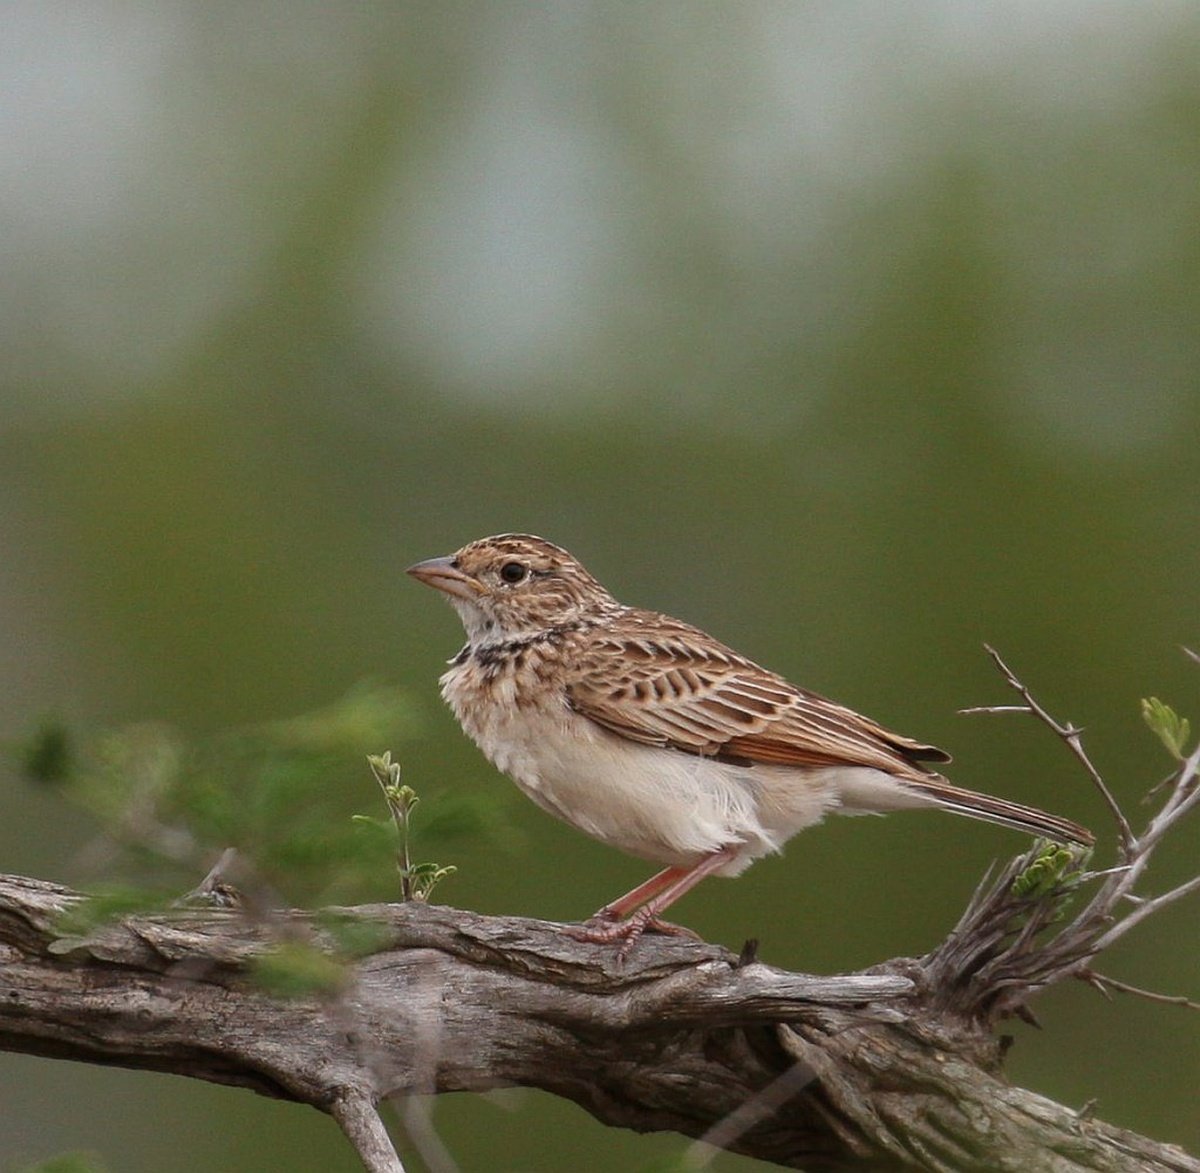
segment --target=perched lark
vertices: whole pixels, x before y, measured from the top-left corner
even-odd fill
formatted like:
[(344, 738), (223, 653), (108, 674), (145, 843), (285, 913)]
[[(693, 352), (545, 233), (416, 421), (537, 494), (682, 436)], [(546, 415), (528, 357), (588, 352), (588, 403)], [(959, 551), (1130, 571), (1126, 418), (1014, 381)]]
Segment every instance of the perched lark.
[(441, 679), (442, 693), (464, 729), (490, 760), (542, 808), (602, 842), (668, 867), (599, 911), (577, 935), (593, 941), (623, 941), (623, 954), (648, 927), (672, 931), (657, 915), (707, 875), (733, 876), (830, 812), (855, 813), (937, 808), (1063, 841), (1092, 844), (1091, 832), (1071, 821), (1023, 805), (957, 788), (922, 763), (949, 761), (946, 752), (897, 734), (750, 661), (698, 629), (666, 615), (621, 605), (565, 550), (533, 535), (505, 534), (470, 543), (453, 555), (417, 563), (407, 573), (445, 593), (463, 621), (468, 640)]

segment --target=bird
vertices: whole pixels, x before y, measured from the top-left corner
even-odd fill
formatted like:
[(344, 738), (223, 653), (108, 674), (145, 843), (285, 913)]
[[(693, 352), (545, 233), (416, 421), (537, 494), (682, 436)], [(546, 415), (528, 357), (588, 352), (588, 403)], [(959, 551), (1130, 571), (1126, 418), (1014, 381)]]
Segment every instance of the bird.
[(1095, 841), (1091, 831), (1072, 821), (1022, 804), (956, 787), (931, 767), (951, 760), (945, 751), (899, 734), (752, 661), (696, 627), (664, 614), (622, 604), (567, 550), (533, 534), (507, 533), (472, 541), (453, 554), (417, 562), (406, 573), (447, 596), (463, 623), (467, 640), (440, 679), (441, 693), (461, 726), (490, 762), (542, 809), (601, 842), (661, 866), (662, 870), (569, 931), (578, 940), (616, 943), (622, 960), (645, 931), (695, 935), (662, 919), (660, 914), (707, 876), (735, 876), (828, 814), (884, 813), (913, 808), (939, 809), (1087, 848)]

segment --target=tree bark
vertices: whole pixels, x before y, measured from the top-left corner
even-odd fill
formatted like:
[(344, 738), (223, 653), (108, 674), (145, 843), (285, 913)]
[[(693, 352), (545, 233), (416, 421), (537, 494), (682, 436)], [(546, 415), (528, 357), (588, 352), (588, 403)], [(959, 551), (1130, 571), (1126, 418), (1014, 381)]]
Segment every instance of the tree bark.
[[(418, 903), (252, 917), (237, 909), (181, 910), (132, 918), (73, 937), (61, 935), (61, 916), (82, 898), (65, 888), (22, 877), (0, 877), (0, 1049), (177, 1073), (311, 1104), (337, 1117), (370, 1169), (400, 1169), (370, 1111), (380, 1100), (402, 1094), (533, 1086), (567, 1097), (607, 1123), (644, 1131), (669, 1129), (791, 1168), (845, 1170), (1022, 1171), (1200, 1171), (1200, 1163), (1183, 1152), (1089, 1118), (1003, 1081), (1002, 1046), (990, 1030), (997, 1016), (1020, 1011), (1026, 994), (1049, 979), (1035, 964), (1041, 953), (1011, 925), (1046, 898), (1017, 898), (1007, 874), (976, 901), (950, 939), (926, 958), (896, 960), (862, 973), (825, 978), (789, 973), (697, 941), (647, 935), (620, 967), (610, 947), (579, 943), (544, 921), (491, 917)], [(372, 926), (370, 952), (345, 962), (321, 991), (287, 999), (269, 992), (255, 968), (289, 942), (308, 942), (334, 954), (345, 949), (348, 927)]]

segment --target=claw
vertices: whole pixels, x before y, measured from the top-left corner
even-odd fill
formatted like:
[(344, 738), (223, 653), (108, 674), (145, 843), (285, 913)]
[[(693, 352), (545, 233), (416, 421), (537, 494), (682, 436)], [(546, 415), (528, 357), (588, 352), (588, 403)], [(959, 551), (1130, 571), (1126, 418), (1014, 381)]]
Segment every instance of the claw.
[(575, 940), (603, 944), (621, 941), (616, 960), (620, 962), (626, 959), (639, 938), (646, 932), (700, 940), (700, 936), (690, 929), (661, 919), (643, 909), (624, 920), (615, 921), (611, 913), (603, 910), (581, 925), (563, 928), (564, 933)]

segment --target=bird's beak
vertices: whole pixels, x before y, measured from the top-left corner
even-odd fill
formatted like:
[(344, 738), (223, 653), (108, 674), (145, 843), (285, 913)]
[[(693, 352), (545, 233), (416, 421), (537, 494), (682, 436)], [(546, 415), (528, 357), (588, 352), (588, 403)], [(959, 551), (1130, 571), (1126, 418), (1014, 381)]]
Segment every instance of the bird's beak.
[(424, 583), (449, 595), (464, 599), (470, 600), (485, 592), (484, 588), (473, 578), (456, 567), (452, 557), (447, 556), (424, 560), (407, 568), (406, 573)]

